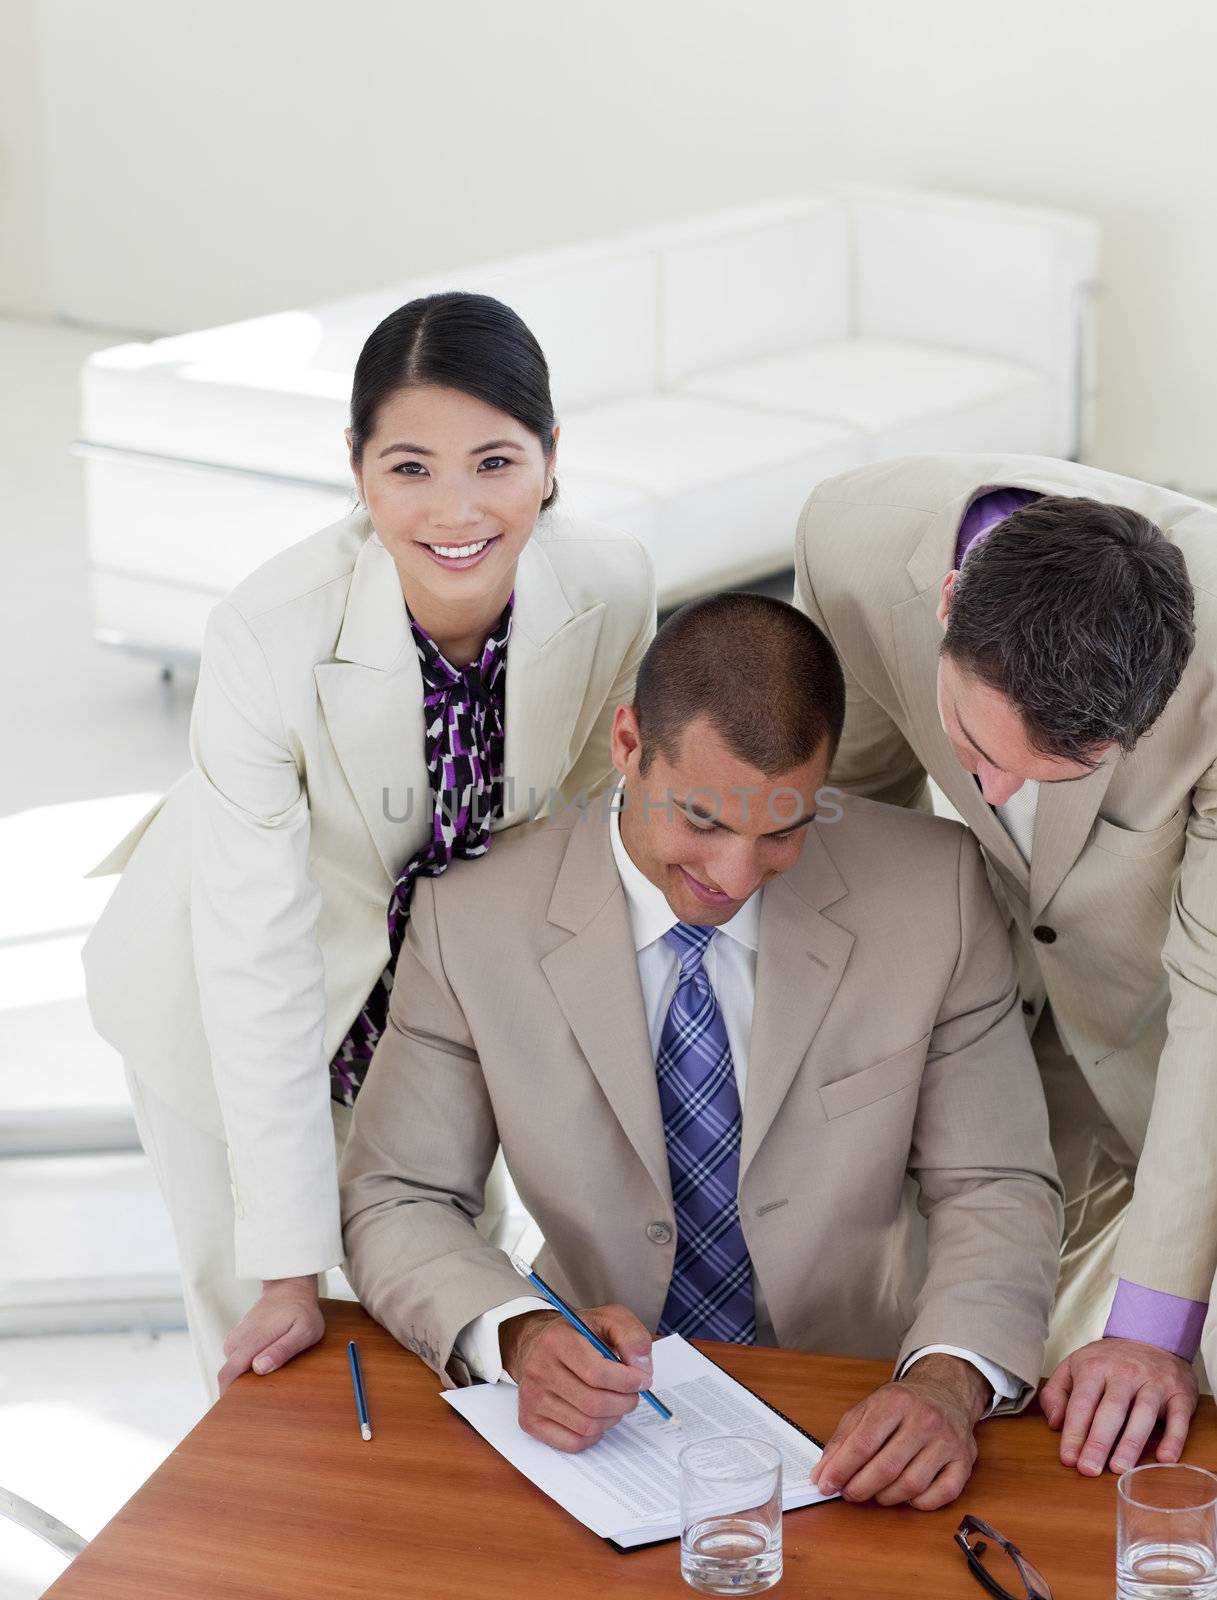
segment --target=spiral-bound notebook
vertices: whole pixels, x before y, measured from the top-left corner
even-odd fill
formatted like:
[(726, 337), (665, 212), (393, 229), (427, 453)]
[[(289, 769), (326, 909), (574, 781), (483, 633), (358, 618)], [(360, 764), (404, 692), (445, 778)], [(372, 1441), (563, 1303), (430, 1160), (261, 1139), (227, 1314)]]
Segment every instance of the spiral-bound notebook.
[(443, 1391), (443, 1396), (488, 1442), (547, 1495), (593, 1531), (625, 1550), (680, 1536), (677, 1458), (685, 1443), (711, 1435), (743, 1433), (769, 1440), (783, 1452), (783, 1506), (786, 1511), (828, 1499), (809, 1482), (809, 1473), (823, 1452), (820, 1443), (678, 1336), (671, 1335), (653, 1344), (653, 1391), (671, 1409), (679, 1424), (665, 1422), (644, 1403), (584, 1452), (567, 1455), (530, 1437), (518, 1426), (516, 1390), (509, 1382)]

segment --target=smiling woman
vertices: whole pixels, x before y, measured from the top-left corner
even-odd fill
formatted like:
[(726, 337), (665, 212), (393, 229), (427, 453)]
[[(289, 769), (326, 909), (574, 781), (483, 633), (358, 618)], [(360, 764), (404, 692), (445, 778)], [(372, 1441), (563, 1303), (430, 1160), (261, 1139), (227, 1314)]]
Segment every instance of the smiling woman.
[[(97, 870), (124, 874), (85, 951), (89, 999), (97, 1029), (122, 1052), (142, 1137), (173, 1217), (191, 1328), (210, 1392), (246, 1371), (269, 1372), (321, 1337), (316, 1275), (342, 1259), (335, 1156), (382, 1030), (415, 880), (485, 853), (497, 831), (528, 818), (538, 796), (590, 792), (610, 775), (610, 727), (654, 630), (654, 582), (647, 555), (633, 539), (553, 515), (557, 430), (543, 352), (514, 311), (484, 296), (450, 293), (414, 301), (389, 316), (369, 337), (356, 369), (347, 442), (361, 508), (266, 563), (216, 608), (209, 622), (192, 725), (193, 769)], [(497, 1221), (488, 1196), (483, 1227)]]
[[(544, 355), (526, 326), (508, 307), (489, 297), (450, 292), (411, 302), (386, 318), (368, 339), (355, 370), (348, 441), (354, 478), (381, 540), (394, 558), (413, 617), (465, 665), (508, 599), (519, 555), (531, 536), (539, 511), (548, 510), (557, 498), (554, 471), (558, 436)], [(453, 584), (437, 574), (476, 570), (480, 579)]]
[[(532, 535), (539, 503), (551, 493), (553, 443), (547, 455), (536, 436), (518, 424), (507, 437), (492, 437), (504, 417), (481, 400), (451, 389), (426, 386), (399, 391), (380, 408), (370, 444), (352, 465), (360, 493), (382, 541), (397, 566), (411, 616), (442, 645), (453, 664), (466, 665), (475, 656), (487, 629), (507, 603), (520, 554)], [(386, 434), (393, 440), (418, 440), (377, 445)]]

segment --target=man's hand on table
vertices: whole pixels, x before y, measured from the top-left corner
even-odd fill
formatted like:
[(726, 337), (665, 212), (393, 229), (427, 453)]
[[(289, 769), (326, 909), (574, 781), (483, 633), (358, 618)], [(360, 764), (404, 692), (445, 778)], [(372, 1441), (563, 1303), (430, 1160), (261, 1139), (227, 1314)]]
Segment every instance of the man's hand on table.
[(620, 1364), (606, 1359), (557, 1312), (533, 1311), (504, 1322), (499, 1331), (502, 1364), (519, 1388), (519, 1424), (527, 1434), (571, 1454), (587, 1448), (637, 1405), (640, 1391), (651, 1384), (651, 1333), (622, 1305), (579, 1310), (580, 1317), (622, 1358)]
[(840, 1492), (847, 1501), (873, 1500), (886, 1507), (907, 1502), (918, 1510), (935, 1510), (957, 1498), (969, 1479), (977, 1452), (973, 1428), (987, 1410), (992, 1394), (988, 1383), (972, 1364), (951, 1355), (929, 1354), (915, 1363), (901, 1379), (887, 1383), (844, 1414), (811, 1478), (824, 1493)]
[(320, 1308), (317, 1275), (263, 1281), (262, 1296), (225, 1339), (223, 1349), (227, 1360), (217, 1376), (219, 1389), (222, 1394), (237, 1377), (250, 1369), (261, 1375), (275, 1370), (320, 1340), (324, 1332), (324, 1318)]
[(1159, 1417), (1165, 1416), (1165, 1430), (1155, 1453), (1158, 1463), (1178, 1462), (1198, 1400), (1198, 1386), (1191, 1365), (1156, 1345), (1113, 1336), (1083, 1346), (1061, 1362), (1040, 1393), (1040, 1404), (1051, 1429), (1062, 1432), (1060, 1461), (1086, 1475), (1100, 1475), (1109, 1461), (1112, 1471), (1121, 1472), (1136, 1465), (1146, 1442)]

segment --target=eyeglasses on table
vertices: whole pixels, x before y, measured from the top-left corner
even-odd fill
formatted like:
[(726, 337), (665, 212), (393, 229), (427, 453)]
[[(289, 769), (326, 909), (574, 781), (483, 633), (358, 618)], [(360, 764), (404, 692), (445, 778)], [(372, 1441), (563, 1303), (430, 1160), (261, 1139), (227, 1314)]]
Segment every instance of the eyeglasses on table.
[(971, 1515), (964, 1515), (953, 1539), (966, 1557), (970, 1571), (980, 1584), (997, 1600), (1053, 1600), (1050, 1586), (1038, 1569), (1024, 1557), (1019, 1549), (989, 1524)]

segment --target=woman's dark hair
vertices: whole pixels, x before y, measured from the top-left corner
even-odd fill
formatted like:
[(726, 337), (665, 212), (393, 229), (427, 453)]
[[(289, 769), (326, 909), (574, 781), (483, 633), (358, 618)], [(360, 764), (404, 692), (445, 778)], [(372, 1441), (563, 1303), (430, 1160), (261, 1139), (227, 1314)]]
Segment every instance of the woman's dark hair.
[[(538, 438), (547, 457), (554, 447), (555, 420), (546, 359), (532, 332), (512, 309), (490, 296), (452, 291), (413, 300), (387, 316), (368, 337), (355, 366), (350, 419), (352, 456), (358, 465), (382, 404), (400, 389), (428, 385), (458, 390), (511, 416)], [(557, 498), (556, 484), (541, 506), (547, 510)]]

